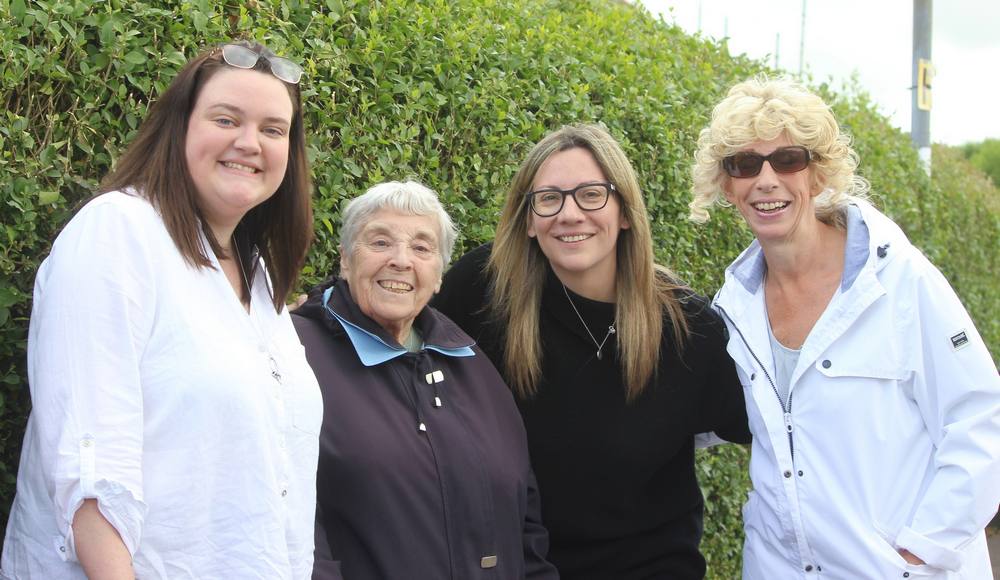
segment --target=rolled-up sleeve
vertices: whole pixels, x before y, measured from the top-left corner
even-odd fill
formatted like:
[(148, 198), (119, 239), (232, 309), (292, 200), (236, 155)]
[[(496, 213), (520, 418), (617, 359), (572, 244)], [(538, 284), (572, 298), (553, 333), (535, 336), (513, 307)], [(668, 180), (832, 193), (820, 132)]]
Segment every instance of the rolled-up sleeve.
[(37, 437), (37, 463), (50, 494), (61, 538), (53, 538), (54, 548), (64, 560), (76, 561), (72, 530), (73, 516), (85, 499), (96, 498), (101, 513), (116, 529), (131, 554), (138, 548), (145, 508), (142, 492), (143, 404), (140, 364), (155, 314), (154, 267), (143, 241), (143, 220), (151, 209), (138, 204), (134, 207), (96, 203), (90, 204), (66, 226), (36, 277), (28, 349), (29, 378), (33, 403), (32, 418)]

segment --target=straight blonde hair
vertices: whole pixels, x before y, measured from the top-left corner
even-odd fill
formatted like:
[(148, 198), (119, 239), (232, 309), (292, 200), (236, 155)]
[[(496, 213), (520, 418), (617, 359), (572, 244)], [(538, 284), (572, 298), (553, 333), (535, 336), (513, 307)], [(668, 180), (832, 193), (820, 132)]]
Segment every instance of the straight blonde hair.
[(488, 267), (491, 281), (489, 310), (494, 320), (506, 331), (503, 367), (513, 390), (524, 399), (537, 394), (543, 356), (539, 326), (542, 292), (546, 276), (546, 259), (537, 242), (527, 234), (530, 209), (526, 196), (540, 167), (553, 153), (581, 147), (592, 154), (606, 177), (617, 189), (623, 213), (631, 227), (620, 231), (617, 243), (615, 338), (617, 342), (626, 399), (631, 402), (640, 395), (655, 376), (658, 369), (664, 321), (663, 316), (649, 316), (654, 312), (665, 313), (668, 317), (679, 353), (688, 334), (688, 326), (676, 291), (685, 288), (668, 269), (654, 263), (651, 229), (635, 172), (618, 143), (602, 126), (590, 124), (578, 124), (563, 127), (548, 135), (533, 147), (515, 175), (501, 214)]

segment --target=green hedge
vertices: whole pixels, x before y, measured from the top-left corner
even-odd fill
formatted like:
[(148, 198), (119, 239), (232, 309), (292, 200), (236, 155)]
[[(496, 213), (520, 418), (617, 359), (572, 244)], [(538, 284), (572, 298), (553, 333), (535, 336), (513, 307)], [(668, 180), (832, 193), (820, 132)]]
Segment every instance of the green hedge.
[[(722, 212), (703, 228), (687, 222), (688, 167), (698, 130), (707, 123), (710, 108), (731, 84), (762, 70), (762, 64), (729, 55), (726, 46), (688, 35), (626, 4), (601, 0), (327, 0), (323, 2), (261, 0), (126, 2), (0, 0), (0, 78), (4, 120), (0, 125), (0, 215), (4, 237), (0, 257), (0, 517), (7, 518), (28, 401), (24, 352), (33, 276), (56, 233), (107, 172), (133, 135), (149, 104), (197, 48), (239, 35), (256, 38), (305, 65), (304, 97), (316, 188), (316, 239), (303, 280), (305, 286), (329, 273), (336, 259), (336, 227), (342, 203), (380, 180), (415, 176), (439, 191), (462, 230), (458, 252), (491, 238), (503, 191), (528, 147), (550, 129), (572, 121), (603, 121), (622, 142), (640, 175), (655, 232), (658, 257), (701, 291), (711, 293), (720, 283), (723, 269), (751, 238), (735, 216)], [(955, 283), (991, 345), (997, 346), (996, 297), (992, 290), (998, 217), (996, 190), (970, 181), (956, 158), (940, 154), (956, 170), (939, 170), (931, 181), (920, 170), (906, 137), (891, 127), (861, 92), (823, 88), (857, 138), (865, 172), (882, 202)], [(707, 501), (705, 550), (712, 578), (737, 578), (742, 537), (739, 509), (747, 488), (745, 449), (729, 446), (699, 455), (699, 469)]]

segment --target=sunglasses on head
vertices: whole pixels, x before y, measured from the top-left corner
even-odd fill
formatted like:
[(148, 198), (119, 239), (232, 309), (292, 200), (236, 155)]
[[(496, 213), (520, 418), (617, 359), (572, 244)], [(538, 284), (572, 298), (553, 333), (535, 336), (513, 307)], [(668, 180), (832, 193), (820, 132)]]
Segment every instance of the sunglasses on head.
[(278, 79), (290, 84), (298, 84), (303, 73), (303, 69), (297, 64), (288, 59), (275, 55), (269, 51), (259, 53), (248, 47), (237, 44), (224, 44), (222, 48), (222, 58), (230, 66), (243, 69), (253, 69), (260, 59), (264, 59), (269, 65), (271, 73)]
[(799, 172), (807, 167), (811, 159), (809, 150), (801, 146), (788, 146), (779, 148), (766, 156), (747, 151), (739, 152), (723, 158), (722, 163), (723, 168), (729, 176), (737, 178), (752, 177), (756, 176), (761, 172), (763, 164), (766, 160), (775, 172), (786, 174)]

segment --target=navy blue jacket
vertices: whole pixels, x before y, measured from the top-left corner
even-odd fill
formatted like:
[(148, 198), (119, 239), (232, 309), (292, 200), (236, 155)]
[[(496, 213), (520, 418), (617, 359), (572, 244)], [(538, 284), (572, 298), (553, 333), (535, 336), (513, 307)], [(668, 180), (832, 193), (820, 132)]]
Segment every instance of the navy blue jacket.
[(548, 544), (547, 533), (540, 523), (538, 494), (530, 467), (524, 428), (511, 393), (491, 363), (466, 334), (439, 312), (426, 306), (413, 323), (425, 342), (422, 351), (410, 354), (390, 335), (361, 311), (351, 297), (346, 281), (331, 280), (312, 291), (310, 298), (292, 317), (324, 396), (324, 419), (320, 439), (317, 499), (317, 543), (313, 579), (460, 579), (558, 578), (555, 568), (545, 560)]

